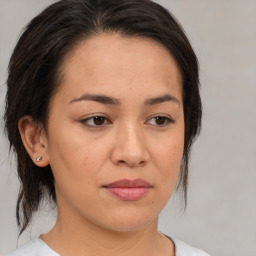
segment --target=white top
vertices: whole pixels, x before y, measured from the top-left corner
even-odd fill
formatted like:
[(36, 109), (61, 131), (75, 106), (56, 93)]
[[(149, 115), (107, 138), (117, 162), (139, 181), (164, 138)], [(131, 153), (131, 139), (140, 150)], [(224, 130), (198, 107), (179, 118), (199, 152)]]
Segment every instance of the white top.
[[(35, 238), (26, 244), (20, 247), (14, 251), (5, 255), (6, 256), (61, 256), (58, 254), (49, 247), (44, 241), (39, 238)], [(175, 249), (176, 251), (175, 256), (211, 256), (206, 253), (198, 249), (192, 247), (188, 245), (181, 241), (174, 239), (172, 239), (175, 245)]]

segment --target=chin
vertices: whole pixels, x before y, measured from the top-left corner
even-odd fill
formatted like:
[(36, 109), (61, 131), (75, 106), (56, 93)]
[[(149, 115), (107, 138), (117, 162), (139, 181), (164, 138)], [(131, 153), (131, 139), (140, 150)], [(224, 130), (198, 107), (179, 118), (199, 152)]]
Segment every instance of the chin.
[(106, 229), (116, 232), (133, 232), (142, 230), (148, 227), (148, 226), (155, 225), (157, 226), (158, 216), (146, 216), (148, 215), (142, 213), (140, 214), (121, 215), (121, 212), (120, 215), (117, 217), (112, 216), (111, 221), (109, 221), (105, 222), (102, 226)]

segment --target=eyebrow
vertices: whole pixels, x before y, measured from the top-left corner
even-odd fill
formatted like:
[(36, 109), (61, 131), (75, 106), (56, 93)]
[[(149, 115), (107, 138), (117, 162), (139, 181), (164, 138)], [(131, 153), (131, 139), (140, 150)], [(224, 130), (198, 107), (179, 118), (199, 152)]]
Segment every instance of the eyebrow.
[(105, 95), (89, 94), (83, 94), (82, 96), (78, 98), (74, 98), (70, 103), (72, 103), (86, 100), (100, 102), (98, 103), (113, 105), (120, 105), (120, 101), (119, 100), (112, 97), (107, 96)]
[(180, 104), (180, 103), (178, 99), (170, 94), (165, 94), (163, 95), (158, 97), (150, 98), (146, 99), (145, 101), (145, 105), (153, 105), (165, 102), (171, 101), (177, 103), (179, 106)]
[[(74, 99), (70, 101), (70, 104), (76, 102), (85, 101), (89, 100), (90, 101), (95, 101), (103, 104), (114, 105), (121, 105), (120, 100), (119, 100), (115, 98), (104, 95), (92, 94), (83, 94), (82, 96), (78, 98), (74, 98)], [(164, 94), (164, 95), (157, 97), (149, 98), (145, 100), (144, 105), (149, 106), (165, 102), (171, 101), (177, 103), (179, 106), (180, 104), (179, 100), (175, 97), (169, 94)]]

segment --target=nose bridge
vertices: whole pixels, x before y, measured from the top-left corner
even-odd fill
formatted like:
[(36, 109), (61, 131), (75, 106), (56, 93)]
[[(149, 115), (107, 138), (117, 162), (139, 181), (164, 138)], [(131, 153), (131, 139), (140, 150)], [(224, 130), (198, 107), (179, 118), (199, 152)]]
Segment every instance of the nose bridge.
[(136, 121), (128, 121), (121, 124), (120, 125), (117, 131), (115, 147), (113, 153), (113, 158), (116, 163), (121, 164), (119, 163), (125, 164), (131, 167), (131, 166), (144, 165), (148, 161), (149, 157), (146, 140), (145, 133), (144, 135), (143, 127), (139, 125)]
[(142, 149), (144, 145), (145, 141), (143, 141), (143, 132), (141, 131), (141, 127), (137, 126), (139, 125), (134, 122), (129, 121), (131, 122), (127, 122), (120, 127), (120, 142), (122, 145), (122, 147), (127, 148), (128, 151), (130, 147), (131, 148), (136, 149)]

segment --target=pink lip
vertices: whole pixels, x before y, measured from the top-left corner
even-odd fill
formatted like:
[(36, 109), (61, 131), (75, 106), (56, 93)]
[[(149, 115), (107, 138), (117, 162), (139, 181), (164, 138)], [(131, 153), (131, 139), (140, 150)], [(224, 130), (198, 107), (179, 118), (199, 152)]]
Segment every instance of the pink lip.
[(114, 182), (103, 187), (108, 191), (108, 192), (122, 200), (129, 201), (135, 201), (140, 199), (146, 195), (148, 191), (152, 188), (152, 185), (146, 181), (142, 179), (129, 180), (127, 179), (123, 179)]

